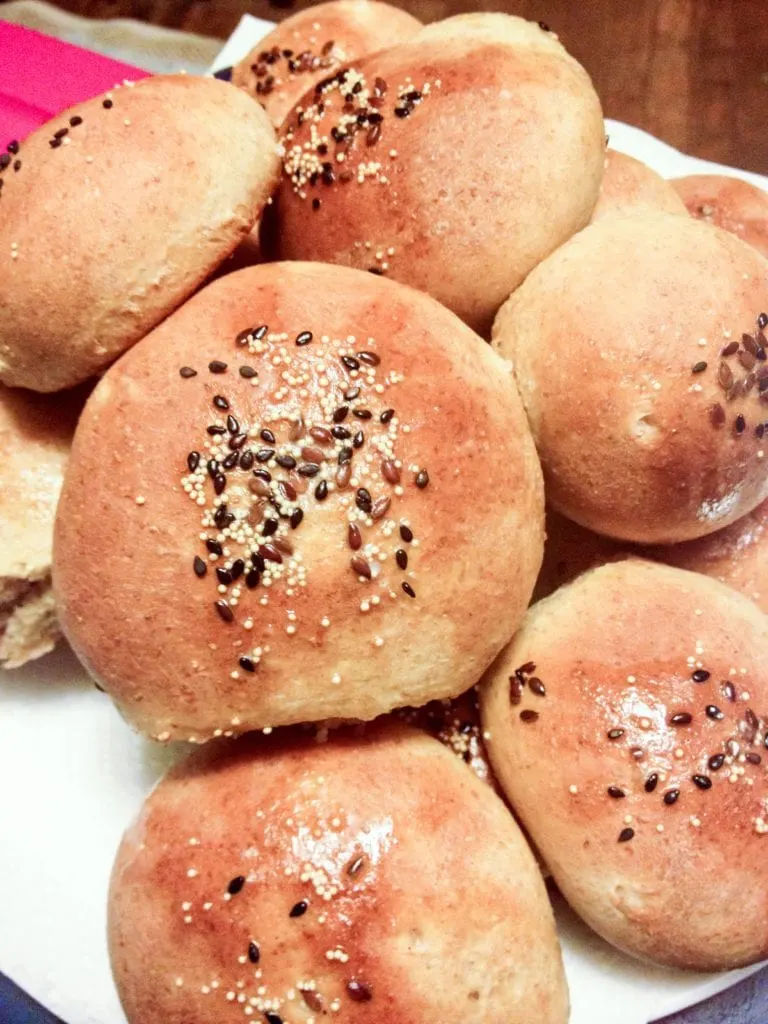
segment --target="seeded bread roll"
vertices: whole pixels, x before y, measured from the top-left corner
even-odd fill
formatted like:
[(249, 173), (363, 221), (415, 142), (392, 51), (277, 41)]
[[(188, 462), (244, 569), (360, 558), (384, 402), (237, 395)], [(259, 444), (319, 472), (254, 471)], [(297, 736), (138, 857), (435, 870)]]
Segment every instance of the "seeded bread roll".
[(54, 517), (77, 415), (83, 396), (71, 393), (50, 398), (0, 386), (0, 668), (15, 668), (50, 651), (60, 636), (51, 590), (51, 570)]
[(644, 163), (618, 151), (608, 149), (606, 153), (605, 170), (598, 200), (592, 215), (591, 224), (609, 217), (658, 212), (686, 215), (686, 207), (671, 184)]
[(692, 175), (669, 182), (677, 191), (692, 217), (704, 220), (736, 235), (768, 257), (768, 194), (750, 183), (740, 179), (722, 175)]
[(61, 390), (100, 372), (187, 298), (251, 229), (273, 187), (278, 165), (273, 128), (261, 107), (231, 85), (211, 79), (179, 75), (150, 78), (69, 109), (31, 135), (15, 152), (0, 159), (0, 381), (45, 392)]
[(488, 750), (498, 779), (571, 905), (599, 935), (629, 953), (668, 966), (717, 971), (758, 961), (768, 956), (768, 859), (768, 809), (766, 713), (768, 706), (768, 618), (747, 599), (705, 576), (633, 559), (595, 569), (531, 608), (520, 631), (490, 672), (480, 692), (483, 723), (493, 736)]
[(416, 18), (394, 6), (374, 0), (332, 0), (298, 12), (277, 25), (233, 70), (232, 81), (262, 103), (275, 126), (279, 128), (286, 115), (307, 90), (337, 70), (342, 64), (404, 41), (415, 35), (422, 26)]
[[(232, 274), (205, 288), (111, 369), (92, 395), (79, 426), (57, 520), (55, 580), (65, 630), (74, 647), (132, 723), (157, 739), (196, 739), (303, 721), (373, 717), (399, 706), (454, 696), (471, 687), (519, 625), (542, 559), (543, 501), (539, 465), (509, 368), (459, 320), (420, 292), (359, 272), (321, 264), (266, 264)], [(126, 607), (142, 609), (126, 623)]]
[(361, 738), (338, 735), (322, 746), (281, 737), (278, 742), (251, 738), (196, 754), (169, 774), (149, 797), (138, 820), (124, 838), (113, 870), (109, 906), (109, 940), (114, 977), (130, 1024), (228, 1024), (243, 1021), (244, 1007), (269, 1024), (326, 1020), (327, 1014), (340, 1024), (487, 1024), (490, 1020), (512, 1024), (566, 1024), (568, 997), (551, 908), (532, 854), (504, 804), (433, 739), (401, 726), (371, 729)]
[(768, 499), (750, 513), (724, 529), (695, 540), (673, 545), (640, 546), (616, 542), (581, 527), (550, 509), (547, 510), (544, 559), (534, 593), (535, 600), (545, 597), (590, 568), (634, 555), (707, 575), (741, 592), (768, 614)]
[(514, 16), (481, 13), (454, 17), (424, 29), (411, 41), (353, 63), (305, 96), (284, 123), (282, 134), (285, 156), (275, 216), (265, 220), (265, 248), (283, 259), (316, 259), (385, 274), (430, 293), (482, 334), (488, 331), (496, 310), (536, 263), (587, 223), (596, 201), (603, 170), (604, 138), (600, 104), (587, 74), (548, 31)]
[(648, 214), (643, 217), (610, 218), (583, 231), (536, 268), (500, 311), (493, 329), (495, 347), (514, 362), (516, 377), (544, 468), (548, 500), (555, 509), (585, 527), (617, 539), (645, 543), (671, 543), (705, 535), (733, 523), (768, 497), (768, 459), (764, 459), (767, 379), (768, 263), (752, 248), (727, 233), (692, 219), (666, 214)]

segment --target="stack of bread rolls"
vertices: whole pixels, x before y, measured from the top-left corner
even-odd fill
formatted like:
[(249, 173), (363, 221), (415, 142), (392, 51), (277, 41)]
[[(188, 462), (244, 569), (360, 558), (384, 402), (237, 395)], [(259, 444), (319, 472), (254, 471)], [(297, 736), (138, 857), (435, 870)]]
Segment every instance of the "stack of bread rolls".
[[(427, 26), (374, 0), (335, 0), (289, 18), (235, 67), (232, 83), (175, 75), (124, 86), (63, 113), (0, 160), (0, 362), (5, 530), (16, 539), (0, 583), (0, 661), (12, 667), (51, 648), (58, 628), (129, 724), (154, 741), (204, 745), (160, 782), (121, 843), (109, 893), (109, 944), (114, 976), (130, 1024), (365, 1022), (566, 1024), (569, 998), (550, 901), (532, 846), (575, 911), (607, 941), (631, 955), (685, 969), (726, 970), (767, 956), (768, 714), (768, 264), (743, 219), (607, 147), (600, 104), (588, 76), (547, 26), (500, 14), (469, 14)], [(97, 378), (70, 445), (68, 388)]]

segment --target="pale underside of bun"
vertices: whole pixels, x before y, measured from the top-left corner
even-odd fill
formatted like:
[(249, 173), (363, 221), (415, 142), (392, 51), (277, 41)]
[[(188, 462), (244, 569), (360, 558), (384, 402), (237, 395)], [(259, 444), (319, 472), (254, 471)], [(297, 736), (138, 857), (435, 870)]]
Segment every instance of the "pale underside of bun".
[(273, 129), (261, 107), (227, 82), (182, 75), (149, 78), (132, 87), (125, 86), (62, 113), (22, 142), (15, 163), (1, 172), (0, 221), (0, 381), (41, 391), (59, 391), (98, 373), (188, 297), (251, 229), (272, 189), (278, 163)]
[[(471, 687), (520, 622), (541, 561), (544, 499), (535, 452), (509, 369), (468, 327), (425, 295), (376, 277), (329, 265), (286, 263), (241, 270), (210, 285), (123, 358), (98, 385), (80, 421), (57, 521), (54, 577), (64, 628), (74, 647), (133, 724), (157, 738), (203, 739), (277, 725), (333, 718), (372, 718), (396, 707), (454, 696)], [(127, 630), (124, 617), (128, 607), (136, 610)]]
[[(244, 1005), (269, 1022), (333, 1018), (343, 1024), (398, 1024), (403, 1021), (449, 1024), (566, 1024), (569, 1003), (551, 909), (536, 865), (517, 826), (499, 799), (432, 739), (402, 727), (369, 727), (363, 736), (336, 735), (320, 746), (284, 735), (269, 742), (246, 739), (185, 762), (157, 787), (121, 846), (112, 876), (109, 915), (110, 952), (115, 979), (130, 1024), (228, 1024), (242, 1020)], [(524, 946), (526, 957), (510, 955)]]
[(725, 969), (758, 961), (768, 955), (768, 875), (764, 847), (768, 839), (768, 738), (768, 618), (743, 596), (704, 576), (633, 559), (593, 569), (531, 608), (517, 636), (489, 672), (480, 693), (483, 725), (492, 735), (488, 750), (498, 781), (535, 842), (561, 890), (579, 914), (607, 940), (634, 955), (663, 964), (699, 970)]

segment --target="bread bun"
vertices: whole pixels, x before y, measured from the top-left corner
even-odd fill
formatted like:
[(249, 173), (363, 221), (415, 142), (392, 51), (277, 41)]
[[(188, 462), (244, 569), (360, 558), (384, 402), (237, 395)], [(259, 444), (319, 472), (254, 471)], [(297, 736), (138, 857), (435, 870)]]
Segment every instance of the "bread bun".
[(274, 132), (263, 110), (240, 91), (214, 79), (180, 75), (152, 77), (71, 108), (30, 135), (0, 177), (0, 381), (45, 392), (63, 389), (97, 374), (183, 302), (251, 229), (272, 189), (278, 167)]
[(624, 951), (665, 965), (702, 970), (726, 969), (758, 961), (768, 956), (768, 859), (768, 811), (766, 713), (768, 706), (768, 618), (747, 599), (705, 576), (630, 559), (593, 570), (530, 609), (523, 626), (490, 673), (481, 691), (482, 724), (493, 735), (488, 749), (498, 780), (536, 843), (566, 899), (594, 930)]
[(404, 10), (375, 0), (331, 0), (295, 13), (279, 24), (253, 48), (249, 54), (233, 68), (232, 82), (245, 90), (263, 105), (275, 126), (279, 127), (286, 115), (307, 90), (334, 72), (344, 63), (407, 40), (419, 31), (422, 23)]
[(768, 614), (768, 499), (754, 510), (728, 527), (699, 539), (673, 545), (640, 546), (617, 542), (581, 527), (550, 509), (547, 510), (544, 558), (534, 593), (534, 601), (547, 596), (588, 569), (634, 555), (707, 575), (741, 592)]
[(340, 1024), (475, 1024), (566, 1024), (568, 997), (551, 909), (534, 858), (503, 803), (433, 739), (402, 726), (372, 729), (360, 738), (336, 735), (321, 747), (281, 737), (279, 743), (246, 739), (196, 754), (161, 781), (123, 841), (113, 870), (109, 907), (109, 944), (115, 979), (129, 1024), (233, 1024), (248, 1016), (269, 1022), (336, 1020)]
[(204, 289), (112, 368), (94, 392), (79, 424), (57, 522), (55, 579), (64, 627), (73, 646), (133, 724), (158, 738), (197, 738), (325, 718), (372, 718), (395, 707), (453, 696), (471, 687), (520, 623), (539, 568), (543, 542), (543, 502), (540, 470), (510, 370), (485, 343), (433, 300), (406, 287), (349, 269), (317, 264), (270, 264), (229, 275)]
[(591, 223), (595, 223), (608, 217), (659, 212), (686, 215), (686, 207), (671, 184), (645, 164), (621, 152), (608, 149), (606, 153), (605, 170), (597, 203), (592, 214)]
[(676, 189), (692, 217), (704, 220), (736, 235), (768, 257), (768, 194), (750, 183), (734, 177), (718, 175), (693, 175), (673, 180), (669, 183)]
[(60, 636), (51, 589), (51, 570), (54, 517), (77, 415), (84, 397), (76, 393), (46, 397), (0, 386), (0, 569), (0, 668), (15, 668), (50, 651)]
[(501, 310), (494, 326), (494, 345), (515, 364), (515, 373), (544, 468), (548, 500), (556, 510), (592, 530), (618, 539), (646, 543), (672, 543), (711, 533), (735, 521), (768, 497), (768, 459), (764, 459), (768, 367), (764, 327), (768, 324), (768, 262), (734, 236), (692, 219), (666, 214), (648, 214), (644, 217), (610, 218), (583, 231), (537, 267)]
[(481, 13), (458, 16), (425, 28), (412, 41), (357, 61), (305, 96), (283, 125), (284, 169), (274, 219), (268, 217), (265, 246), (282, 259), (316, 259), (385, 274), (428, 292), (481, 333), (487, 332), (497, 309), (535, 264), (589, 221), (603, 172), (604, 135), (600, 104), (587, 74), (548, 31), (511, 15)]

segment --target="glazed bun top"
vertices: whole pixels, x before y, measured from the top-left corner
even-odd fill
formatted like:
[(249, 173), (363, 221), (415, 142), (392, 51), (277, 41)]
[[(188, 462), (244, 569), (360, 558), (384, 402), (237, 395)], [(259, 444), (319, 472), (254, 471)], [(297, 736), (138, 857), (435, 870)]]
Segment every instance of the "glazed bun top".
[(768, 257), (768, 193), (742, 179), (720, 175), (692, 175), (669, 182), (676, 190), (692, 216), (715, 225), (736, 235)]
[(591, 218), (593, 224), (610, 216), (623, 216), (656, 212), (686, 215), (686, 207), (671, 184), (644, 163), (618, 151), (609, 149), (606, 153), (605, 170), (599, 197)]
[[(371, 718), (392, 708), (456, 695), (471, 686), (514, 631), (529, 600), (542, 555), (543, 501), (539, 465), (509, 367), (460, 321), (424, 294), (373, 276), (325, 264), (268, 264), (226, 276), (203, 290), (108, 372), (89, 401), (78, 429), (57, 522), (55, 580), (64, 628), (75, 648), (134, 725), (159, 738), (197, 738), (325, 718)], [(128, 626), (126, 605), (138, 610)]]
[(255, 97), (265, 108), (275, 126), (279, 127), (286, 115), (306, 91), (335, 71), (346, 62), (407, 40), (421, 29), (421, 23), (406, 11), (376, 0), (331, 0), (298, 12), (282, 21), (249, 52), (233, 69), (232, 82)]
[(544, 468), (548, 500), (556, 510), (595, 532), (640, 543), (673, 543), (714, 532), (749, 512), (768, 496), (766, 441), (768, 370), (768, 264), (755, 250), (727, 233), (693, 219), (665, 214), (648, 214), (643, 217), (609, 218), (582, 231), (536, 268), (500, 311), (494, 327), (494, 344), (511, 360)]
[(606, 939), (634, 955), (685, 968), (715, 970), (757, 961), (768, 955), (768, 863), (764, 854), (768, 836), (768, 618), (743, 596), (704, 576), (633, 559), (595, 569), (531, 608), (514, 641), (495, 664), (481, 693), (483, 724), (493, 735), (488, 749), (498, 779), (568, 901)]
[(278, 166), (274, 132), (262, 108), (238, 89), (214, 79), (180, 75), (151, 77), (69, 109), (28, 137), (0, 176), (0, 381), (45, 392), (63, 389), (97, 374), (178, 306), (237, 245), (257, 219), (271, 191)]
[[(324, 746), (273, 737), (271, 742), (248, 739), (190, 758), (158, 785), (123, 842), (112, 875), (109, 914), (110, 953), (116, 982), (130, 1024), (232, 1024), (248, 1016), (268, 1024), (333, 1020), (343, 1024), (486, 1024), (491, 1020), (514, 1024), (566, 1024), (568, 998), (550, 905), (534, 859), (513, 819), (500, 800), (433, 739), (402, 727), (370, 729), (360, 738), (334, 734)], [(523, 948), (526, 957), (511, 956), (509, 951)]]
[(284, 123), (281, 137), (286, 152), (274, 216), (266, 219), (264, 238), (266, 250), (284, 259), (315, 259), (382, 273), (428, 292), (481, 333), (487, 333), (497, 309), (535, 264), (589, 221), (603, 173), (604, 135), (600, 104), (587, 74), (549, 31), (509, 15), (481, 13), (454, 17), (425, 28), (410, 41), (347, 65), (305, 95)]

